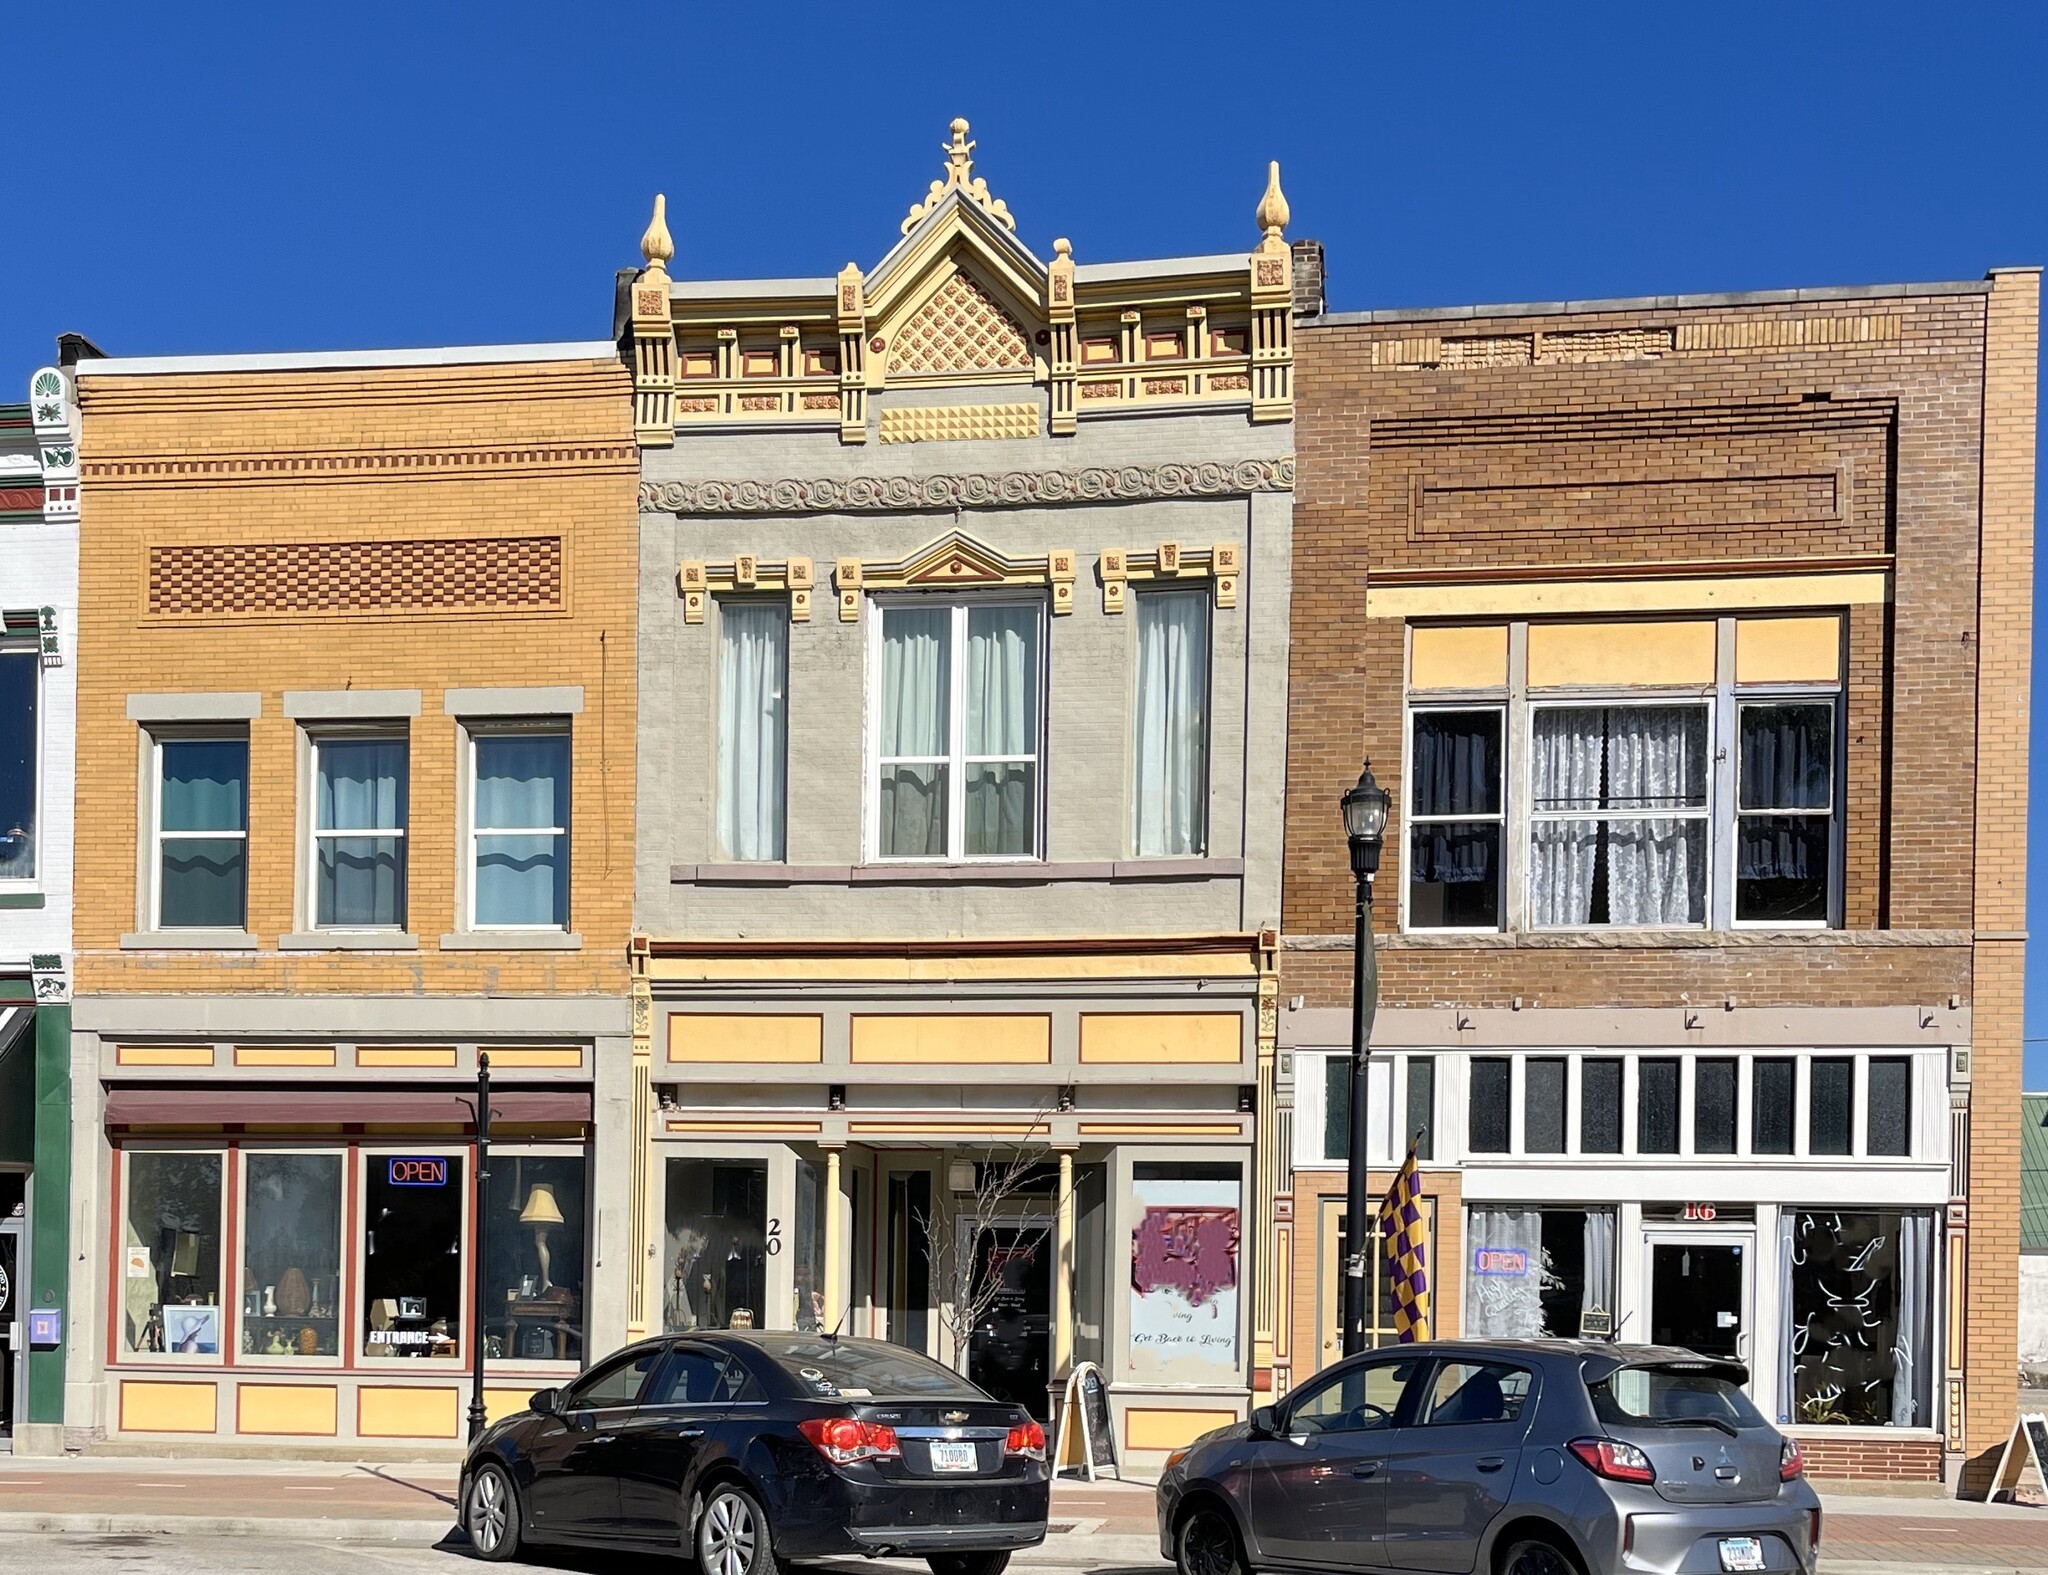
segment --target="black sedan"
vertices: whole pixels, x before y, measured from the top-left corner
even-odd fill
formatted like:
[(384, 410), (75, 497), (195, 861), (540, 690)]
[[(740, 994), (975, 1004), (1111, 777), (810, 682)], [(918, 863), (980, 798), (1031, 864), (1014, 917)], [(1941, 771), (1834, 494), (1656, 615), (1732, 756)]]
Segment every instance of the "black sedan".
[(644, 1341), (618, 1352), (563, 1389), (540, 1390), (524, 1411), (487, 1429), (465, 1461), (460, 1496), (463, 1525), (478, 1556), (510, 1560), (525, 1542), (694, 1552), (703, 1575), (771, 1575), (786, 1561), (851, 1554), (925, 1557), (937, 1575), (999, 1575), (1013, 1550), (1038, 1545), (1046, 1534), (1050, 1479), (1044, 1432), (1022, 1407), (997, 1401), (935, 1361), (884, 1342), (806, 1334), (720, 1332)]

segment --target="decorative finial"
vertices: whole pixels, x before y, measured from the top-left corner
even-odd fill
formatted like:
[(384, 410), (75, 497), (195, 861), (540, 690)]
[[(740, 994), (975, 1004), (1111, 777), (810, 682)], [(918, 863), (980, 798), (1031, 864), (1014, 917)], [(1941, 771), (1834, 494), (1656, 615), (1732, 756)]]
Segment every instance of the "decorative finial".
[(1015, 221), (1004, 202), (991, 196), (984, 179), (972, 177), (972, 155), (976, 145), (968, 136), (970, 125), (966, 119), (956, 117), (950, 124), (951, 140), (944, 148), (947, 160), (945, 179), (931, 183), (927, 197), (911, 207), (901, 227), (902, 233), (907, 234), (924, 218), (934, 210), (949, 191), (957, 189), (1009, 229), (1015, 230)]
[(1280, 167), (1278, 161), (1270, 161), (1269, 166), (1269, 179), (1256, 211), (1255, 220), (1268, 240), (1278, 241), (1290, 220), (1290, 209), (1280, 185)]
[(643, 257), (650, 268), (665, 269), (665, 265), (674, 255), (675, 248), (665, 219), (665, 195), (658, 193), (655, 198), (652, 219), (641, 239), (640, 245)]
[(1072, 248), (1070, 240), (1065, 237), (1057, 237), (1053, 243), (1053, 248), (1056, 258), (1065, 260), (1071, 256)]

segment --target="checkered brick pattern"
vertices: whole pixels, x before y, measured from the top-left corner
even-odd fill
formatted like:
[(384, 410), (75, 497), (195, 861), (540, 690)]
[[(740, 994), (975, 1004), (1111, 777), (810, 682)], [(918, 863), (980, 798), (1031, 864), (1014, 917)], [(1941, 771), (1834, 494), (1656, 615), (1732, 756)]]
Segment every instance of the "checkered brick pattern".
[(409, 540), (215, 544), (150, 548), (149, 611), (152, 616), (181, 617), (407, 609), (555, 609), (562, 604), (562, 542), (559, 536)]

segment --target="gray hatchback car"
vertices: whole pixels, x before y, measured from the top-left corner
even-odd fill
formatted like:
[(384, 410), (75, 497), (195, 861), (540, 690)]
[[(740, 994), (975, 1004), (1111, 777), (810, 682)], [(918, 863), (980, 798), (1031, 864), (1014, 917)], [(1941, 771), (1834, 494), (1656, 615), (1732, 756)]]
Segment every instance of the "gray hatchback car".
[(1754, 1571), (1813, 1575), (1822, 1526), (1819, 1500), (1804, 1478), (1799, 1447), (1768, 1424), (1743, 1393), (1744, 1366), (1674, 1348), (1552, 1341), (1442, 1341), (1383, 1349), (1341, 1361), (1246, 1422), (1212, 1432), (1170, 1458), (1156, 1494), (1161, 1551), (1186, 1575), (1246, 1575), (1249, 1570), (1408, 1571), (1440, 1575), (1738, 1575)]

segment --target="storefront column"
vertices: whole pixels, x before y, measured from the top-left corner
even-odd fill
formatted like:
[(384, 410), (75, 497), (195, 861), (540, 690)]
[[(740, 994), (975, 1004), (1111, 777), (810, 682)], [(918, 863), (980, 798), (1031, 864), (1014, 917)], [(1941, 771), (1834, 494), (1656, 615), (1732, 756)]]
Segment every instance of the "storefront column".
[(840, 1329), (847, 1308), (848, 1248), (844, 1216), (841, 1204), (841, 1148), (826, 1147), (826, 1177), (824, 1193), (825, 1235), (825, 1328)]
[(1059, 1175), (1056, 1217), (1056, 1242), (1053, 1318), (1053, 1377), (1062, 1380), (1072, 1369), (1074, 1323), (1073, 1292), (1075, 1232), (1073, 1152), (1064, 1149), (1059, 1152)]

